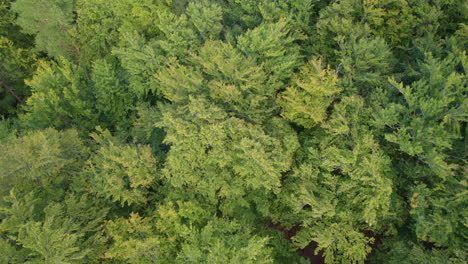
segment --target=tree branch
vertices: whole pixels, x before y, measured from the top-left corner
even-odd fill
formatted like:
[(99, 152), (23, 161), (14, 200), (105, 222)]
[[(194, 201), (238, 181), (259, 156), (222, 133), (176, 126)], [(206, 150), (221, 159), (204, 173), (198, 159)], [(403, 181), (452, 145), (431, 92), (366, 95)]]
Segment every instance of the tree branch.
[(4, 81), (0, 79), (0, 84), (14, 96), (18, 102), (22, 103), (22, 99), (17, 95), (14, 92), (12, 88), (7, 85)]

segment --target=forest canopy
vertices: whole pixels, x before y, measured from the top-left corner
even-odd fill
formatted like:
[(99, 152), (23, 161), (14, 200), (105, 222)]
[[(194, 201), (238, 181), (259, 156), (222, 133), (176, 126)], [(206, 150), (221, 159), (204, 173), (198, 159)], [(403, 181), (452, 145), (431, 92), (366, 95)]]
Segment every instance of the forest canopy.
[(463, 0), (39, 0), (0, 0), (0, 264), (65, 264), (228, 263), (251, 264), (365, 264), (465, 264), (468, 260), (468, 168), (467, 164), (468, 78), (468, 2)]

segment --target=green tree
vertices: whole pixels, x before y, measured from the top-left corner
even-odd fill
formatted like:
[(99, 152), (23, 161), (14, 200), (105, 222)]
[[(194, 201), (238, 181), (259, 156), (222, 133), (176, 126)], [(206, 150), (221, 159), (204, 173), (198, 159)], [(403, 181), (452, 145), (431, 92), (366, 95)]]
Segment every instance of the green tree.
[(1, 0), (0, 3), (0, 115), (12, 114), (16, 105), (24, 101), (29, 94), (29, 90), (23, 80), (31, 75), (34, 69), (35, 63), (35, 57), (31, 49), (32, 48), (30, 37), (25, 34), (20, 33), (20, 28), (15, 22), (16, 14), (11, 9), (11, 1), (5, 0)]
[(156, 189), (157, 176), (158, 172), (157, 167), (156, 160), (152, 155), (151, 150), (149, 146), (134, 146), (120, 143), (117, 139), (112, 137), (109, 131), (102, 131), (99, 127), (100, 135), (96, 134), (91, 135), (96, 142), (100, 147), (96, 154), (94, 154), (89, 162), (89, 171), (91, 174), (91, 184), (94, 191), (103, 196), (110, 199), (115, 202), (119, 202), (122, 206), (126, 204), (130, 205), (135, 204), (139, 205), (146, 204), (150, 191)]
[(302, 67), (300, 73), (296, 74), (292, 79), (293, 86), (288, 87), (285, 91), (279, 94), (278, 99), (278, 103), (284, 111), (280, 114), (287, 119), (292, 121), (307, 128), (311, 128), (325, 120), (327, 116), (327, 108), (330, 106), (342, 89), (341, 87), (337, 85), (338, 79), (336, 72), (328, 68), (323, 70), (322, 59), (316, 59), (311, 61), (306, 65)]
[(392, 144), (404, 158), (399, 160), (400, 166), (408, 171), (409, 194), (407, 198), (411, 207), (410, 213), (414, 222), (414, 231), (419, 239), (429, 241), (438, 246), (453, 247), (458, 248), (462, 245), (467, 233), (462, 226), (466, 215), (462, 208), (466, 206), (466, 180), (464, 176), (466, 169), (463, 160), (465, 155), (463, 141), (466, 134), (462, 124), (467, 120), (467, 101), (463, 95), (466, 91), (467, 84), (464, 67), (460, 73), (458, 65), (466, 63), (466, 55), (462, 53), (450, 53), (445, 59), (436, 58), (430, 53), (426, 53), (424, 61), (419, 62), (419, 78), (408, 86), (391, 80), (392, 85), (402, 95), (398, 101), (390, 102), (383, 108), (375, 114), (377, 124), (388, 128), (384, 138)]
[(30, 52), (30, 50), (17, 47), (11, 40), (6, 37), (0, 35), (0, 97), (0, 114), (3, 115), (14, 113), (14, 106), (24, 102), (30, 93), (29, 88), (24, 82), (24, 79), (30, 77), (34, 69), (36, 57)]
[(292, 161), (292, 155), (297, 147), (297, 141), (295, 134), (289, 126), (281, 120), (277, 119), (271, 120), (264, 131), (259, 127), (234, 117), (229, 118), (223, 110), (214, 106), (207, 105), (206, 101), (193, 99), (186, 108), (172, 109), (168, 106), (164, 109), (162, 121), (158, 125), (166, 128), (167, 134), (165, 143), (170, 144), (171, 148), (168, 154), (163, 174), (170, 184), (179, 188), (195, 188), (199, 194), (207, 197), (212, 205), (220, 202), (220, 209), (230, 216), (235, 208), (248, 206), (248, 200), (254, 199), (257, 203), (261, 203), (261, 198), (265, 193), (278, 191), (282, 172), (287, 171)]
[(66, 198), (61, 204), (55, 203), (49, 204), (44, 210), (44, 219), (38, 222), (31, 220), (21, 225), (19, 229), (17, 241), (23, 248), (30, 249), (33, 253), (29, 255), (35, 257), (48, 264), (63, 263), (93, 263), (102, 253), (105, 240), (103, 236), (99, 233), (103, 220), (106, 215), (106, 209), (100, 208), (93, 203), (92, 199), (86, 197), (78, 198), (72, 195)]
[(92, 82), (91, 86), (94, 94), (96, 111), (98, 115), (98, 121), (101, 126), (117, 131), (123, 131), (128, 130), (134, 120), (135, 95), (130, 92), (125, 81), (127, 74), (116, 65), (113, 65), (103, 60), (98, 60), (94, 62), (91, 77)]
[[(370, 250), (368, 243), (373, 239), (365, 237), (359, 230), (371, 230), (379, 232), (383, 230), (391, 230), (393, 224), (397, 223), (395, 212), (399, 210), (392, 201), (393, 183), (393, 174), (389, 157), (385, 155), (371, 132), (368, 121), (370, 117), (369, 109), (365, 109), (363, 99), (357, 96), (341, 98), (341, 102), (334, 105), (333, 111), (326, 121), (321, 124), (319, 128), (301, 134), (301, 148), (296, 157), (297, 165), (289, 179), (284, 184), (283, 193), (278, 196), (278, 204), (285, 204), (294, 212), (289, 214), (281, 212), (272, 216), (288, 227), (300, 221), (301, 229), (292, 239), (299, 248), (303, 248), (313, 241), (318, 243), (317, 252), (322, 249), (327, 263), (363, 263)], [(281, 205), (282, 210), (288, 210)]]
[(465, 263), (467, 230), (466, 150), (468, 6), (464, 0), (351, 0), (329, 1), (299, 0), (18, 0), (0, 0), (0, 116), (0, 160), (0, 263), (162, 263), (309, 263), (300, 257), (314, 247), (327, 264), (398, 263)]
[(268, 238), (258, 237), (250, 233), (248, 229), (242, 226), (240, 223), (232, 222), (220, 219), (217, 219), (210, 222), (200, 230), (193, 230), (192, 234), (182, 246), (181, 251), (179, 252), (175, 263), (240, 263), (245, 264), (262, 263), (273, 263), (271, 248), (268, 247)]
[(164, 259), (164, 255), (161, 251), (160, 246), (162, 243), (162, 239), (157, 236), (154, 224), (151, 218), (145, 218), (140, 216), (136, 213), (131, 213), (128, 219), (120, 218), (106, 223), (106, 232), (113, 242), (111, 247), (105, 254), (105, 258), (120, 260), (122, 260), (133, 263), (139, 263), (143, 264), (148, 263), (167, 263)]
[(47, 52), (48, 55), (55, 57), (63, 56), (66, 57), (71, 57), (78, 51), (70, 35), (70, 31), (73, 27), (74, 17), (73, 13), (75, 0), (19, 0), (12, 3), (12, 9), (18, 13), (17, 24), (22, 27), (23, 33), (35, 35), (35, 45), (38, 50)]
[(48, 129), (41, 131), (31, 132), (21, 137), (14, 137), (10, 138), (1, 144), (1, 153), (0, 162), (2, 169), (0, 172), (0, 197), (6, 197), (12, 188), (22, 191), (23, 194), (33, 190), (37, 190), (52, 199), (60, 197), (64, 191), (61, 186), (67, 186), (77, 178), (88, 155), (88, 151), (79, 138), (76, 130), (69, 130), (62, 132), (58, 132), (53, 129)]
[(74, 64), (63, 58), (61, 58), (58, 63), (50, 63), (42, 60), (32, 79), (25, 82), (32, 88), (32, 95), (28, 99), (25, 107), (26, 113), (19, 117), (25, 126), (33, 128), (45, 128), (51, 126), (60, 129), (69, 127), (76, 124), (79, 128), (90, 129), (96, 125), (96, 114), (93, 110), (93, 104), (92, 95), (80, 76), (78, 72), (79, 68)]
[[(45, 130), (32, 132), (20, 137), (13, 136), (2, 139), (2, 153), (0, 161), (2, 169), (0, 175), (1, 190), (0, 195), (0, 236), (2, 240), (2, 247), (9, 245), (18, 245), (18, 250), (8, 250), (10, 259), (22, 264), (28, 259), (32, 261), (50, 263), (92, 263), (101, 255), (105, 241), (100, 233), (103, 220), (107, 214), (107, 207), (82, 191), (84, 182), (82, 170), (88, 157), (88, 150), (79, 138), (77, 130), (68, 130), (61, 132), (49, 128)], [(3, 239), (8, 236), (8, 240)]]

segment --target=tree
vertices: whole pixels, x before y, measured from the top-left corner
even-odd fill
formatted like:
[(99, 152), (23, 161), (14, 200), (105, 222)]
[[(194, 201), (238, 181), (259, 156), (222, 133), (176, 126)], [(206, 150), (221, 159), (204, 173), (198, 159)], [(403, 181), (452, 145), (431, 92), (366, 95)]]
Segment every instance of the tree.
[(27, 35), (20, 33), (19, 27), (15, 23), (16, 14), (11, 9), (11, 1), (0, 0), (0, 64), (0, 115), (4, 115), (13, 114), (17, 104), (22, 103), (29, 94), (29, 89), (22, 80), (30, 76), (33, 71), (36, 58), (31, 50), (31, 41)]
[(127, 75), (117, 66), (102, 60), (98, 60), (94, 62), (91, 77), (94, 96), (96, 104), (95, 108), (98, 115), (99, 124), (102, 126), (115, 131), (125, 131), (130, 127), (134, 120), (134, 113), (135, 95), (129, 91), (128, 87), (125, 81)]
[(78, 72), (79, 70), (77, 66), (62, 57), (57, 63), (50, 63), (42, 60), (32, 79), (26, 82), (31, 87), (33, 94), (27, 101), (25, 107), (26, 113), (19, 117), (26, 127), (37, 128), (45, 128), (51, 126), (60, 129), (66, 128), (75, 125), (81, 128), (88, 129), (92, 128), (96, 123), (96, 115), (92, 108), (93, 103), (92, 96)]
[(311, 128), (325, 120), (327, 116), (327, 109), (332, 103), (340, 92), (343, 89), (337, 85), (338, 78), (336, 72), (329, 68), (323, 69), (322, 63), (321, 59), (316, 59), (311, 61), (306, 65), (302, 67), (300, 73), (293, 77), (293, 86), (289, 87), (283, 92), (278, 95), (278, 103), (283, 109), (282, 115), (287, 119), (292, 121), (307, 128)]
[(462, 209), (465, 205), (466, 195), (464, 180), (463, 145), (464, 135), (462, 122), (466, 122), (467, 105), (466, 100), (462, 95), (466, 89), (466, 79), (463, 67), (460, 73), (456, 67), (466, 60), (466, 55), (462, 53), (450, 53), (445, 59), (436, 58), (430, 53), (426, 53), (424, 61), (419, 62), (419, 78), (410, 85), (405, 85), (391, 80), (393, 87), (401, 93), (400, 100), (390, 103), (375, 114), (377, 124), (387, 127), (385, 138), (406, 158), (398, 159), (400, 166), (408, 171), (409, 193), (407, 198), (411, 207), (410, 213), (414, 223), (414, 231), (419, 239), (431, 242), (438, 246), (459, 248), (463, 242), (466, 233), (461, 227), (465, 216)]
[(105, 240), (99, 233), (107, 210), (97, 207), (90, 198), (86, 197), (78, 198), (71, 195), (66, 198), (62, 204), (50, 203), (44, 210), (45, 215), (43, 220), (38, 222), (31, 220), (21, 225), (18, 234), (17, 243), (21, 244), (23, 248), (29, 249), (33, 252), (30, 256), (43, 260), (43, 262), (48, 264), (63, 263), (93, 263), (101, 254)]
[(157, 75), (158, 84), (165, 98), (173, 102), (185, 104), (191, 95), (203, 96), (224, 109), (231, 115), (239, 117), (251, 122), (262, 122), (275, 111), (274, 100), (275, 92), (281, 87), (268, 77), (266, 71), (253, 60), (245, 56), (229, 44), (218, 41), (207, 41), (199, 51), (190, 58), (193, 67), (182, 65), (178, 62), (171, 63)]
[(243, 263), (247, 264), (260, 263), (273, 263), (273, 259), (271, 256), (271, 249), (267, 247), (268, 238), (263, 238), (252, 235), (249, 231), (242, 227), (239, 223), (227, 221), (222, 219), (217, 219), (210, 222), (200, 230), (193, 230), (192, 234), (183, 245), (176, 259), (176, 263)]
[(381, 248), (380, 252), (376, 256), (371, 258), (371, 263), (387, 263), (392, 264), (396, 263), (413, 264), (423, 263), (434, 264), (438, 263), (457, 264), (466, 263), (466, 258), (465, 253), (461, 250), (455, 250), (453, 253), (445, 249), (426, 249), (423, 245), (416, 243), (407, 237), (401, 240), (393, 239), (384, 242), (384, 244)]
[(254, 199), (258, 204), (262, 200), (258, 198), (270, 192), (276, 192), (280, 186), (281, 173), (287, 171), (290, 165), (293, 153), (297, 146), (297, 140), (294, 133), (288, 125), (278, 119), (272, 119), (263, 132), (261, 128), (234, 117), (229, 118), (223, 110), (214, 106), (207, 105), (206, 101), (192, 99), (186, 108), (172, 109), (168, 106), (163, 112), (162, 121), (157, 125), (167, 129), (166, 143), (171, 145), (162, 174), (172, 186), (179, 188), (196, 188), (197, 193), (208, 198), (211, 204), (220, 204), (220, 210), (231, 216), (235, 209), (249, 206), (248, 200)]
[(69, 32), (73, 27), (74, 18), (73, 13), (75, 0), (41, 0), (37, 1), (33, 0), (17, 0), (12, 5), (12, 9), (18, 13), (17, 24), (22, 27), (23, 33), (35, 35), (35, 45), (38, 50), (47, 52), (48, 55), (55, 57), (63, 56), (70, 57), (76, 53), (76, 48)]
[(60, 199), (64, 192), (64, 187), (75, 181), (88, 155), (88, 151), (79, 138), (76, 130), (69, 130), (62, 132), (58, 132), (53, 129), (47, 129), (42, 131), (31, 132), (19, 138), (15, 137), (9, 138), (4, 142), (2, 142), (0, 162), (2, 169), (0, 173), (1, 188), (0, 197), (4, 197), (8, 195), (10, 190), (14, 188), (24, 194), (36, 189), (50, 199)]
[(120, 218), (106, 223), (106, 231), (108, 235), (113, 241), (111, 248), (106, 252), (105, 257), (111, 259), (129, 261), (133, 263), (139, 263), (143, 264), (148, 263), (166, 263), (163, 255), (160, 250), (161, 239), (156, 234), (152, 219), (139, 216), (137, 213), (131, 213), (128, 219)]
[(83, 190), (83, 168), (88, 155), (88, 151), (79, 138), (77, 130), (70, 130), (59, 132), (53, 129), (48, 129), (41, 131), (31, 132), (21, 137), (12, 136), (2, 139), (0, 164), (3, 169), (0, 173), (0, 183), (2, 187), (0, 194), (0, 236), (2, 240), (2, 247), (18, 244), (18, 250), (8, 249), (9, 258), (22, 264), (28, 259), (32, 261), (42, 261), (46, 263), (93, 263), (102, 253), (104, 241), (100, 232), (102, 223), (108, 212), (106, 205), (87, 195)]
[(135, 204), (139, 205), (146, 204), (151, 189), (155, 190), (158, 171), (157, 172), (156, 161), (152, 154), (149, 146), (135, 146), (122, 144), (116, 139), (112, 137), (109, 131), (103, 131), (98, 128), (101, 133), (100, 135), (96, 134), (91, 135), (100, 147), (100, 148), (88, 163), (91, 176), (91, 184), (94, 191), (103, 196), (110, 199), (115, 202), (119, 202), (122, 206), (126, 204), (131, 205)]
[(398, 203), (392, 202), (393, 178), (390, 160), (382, 151), (369, 126), (370, 112), (365, 108), (363, 98), (356, 96), (341, 98), (341, 102), (334, 105), (331, 115), (316, 129), (304, 132), (301, 136), (301, 148), (296, 158), (297, 162), (292, 174), (285, 183), (283, 189), (285, 193), (278, 196), (280, 207), (285, 210), (283, 203), (293, 211), (289, 214), (272, 214), (275, 218), (285, 226), (291, 226), (299, 222), (302, 229), (291, 239), (300, 248), (305, 248), (312, 240), (318, 243), (317, 252), (322, 249), (327, 263), (363, 263), (370, 250), (369, 244), (373, 239), (364, 236), (359, 230), (370, 230), (374, 231), (391, 230), (396, 221), (397, 216), (393, 212), (399, 212)]
[(466, 0), (351, 0), (329, 1), (299, 0), (15, 0), (0, 0), (0, 151), (0, 263), (162, 263), (307, 263), (321, 257), (326, 264), (400, 263), (465, 263), (467, 189), (466, 185), (467, 59), (468, 36)]

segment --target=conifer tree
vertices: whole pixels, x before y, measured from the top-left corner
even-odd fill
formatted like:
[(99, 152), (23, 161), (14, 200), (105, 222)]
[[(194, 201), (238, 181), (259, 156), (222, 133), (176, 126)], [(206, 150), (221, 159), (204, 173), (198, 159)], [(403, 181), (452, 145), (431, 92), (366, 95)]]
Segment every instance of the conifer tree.
[(164, 255), (161, 251), (160, 245), (162, 240), (158, 238), (154, 229), (154, 224), (151, 218), (145, 218), (140, 216), (136, 213), (131, 213), (129, 218), (127, 219), (120, 218), (106, 223), (106, 232), (113, 241), (112, 245), (109, 250), (105, 253), (105, 258), (119, 260), (128, 261), (132, 263), (140, 263), (144, 264), (149, 263), (167, 263), (167, 259), (164, 259)]
[(200, 230), (195, 230), (183, 245), (176, 259), (176, 263), (230, 263), (243, 263), (247, 264), (262, 263), (273, 263), (273, 259), (271, 256), (271, 249), (267, 247), (268, 239), (254, 236), (244, 227), (238, 223), (215, 219)]
[[(47, 129), (43, 131), (35, 131), (18, 138), (14, 137), (4, 138), (2, 143), (0, 163), (3, 169), (0, 174), (1, 191), (0, 196), (0, 235), (2, 239), (2, 247), (8, 249), (10, 259), (19, 263), (24, 263), (27, 259), (41, 263), (92, 263), (102, 254), (103, 246), (105, 241), (100, 233), (102, 223), (107, 214), (107, 209), (104, 204), (99, 202), (82, 191), (82, 170), (87, 158), (88, 151), (79, 138), (76, 130), (69, 130), (62, 132), (58, 132), (52, 129)], [(13, 250), (8, 245), (19, 245), (18, 250)]]

